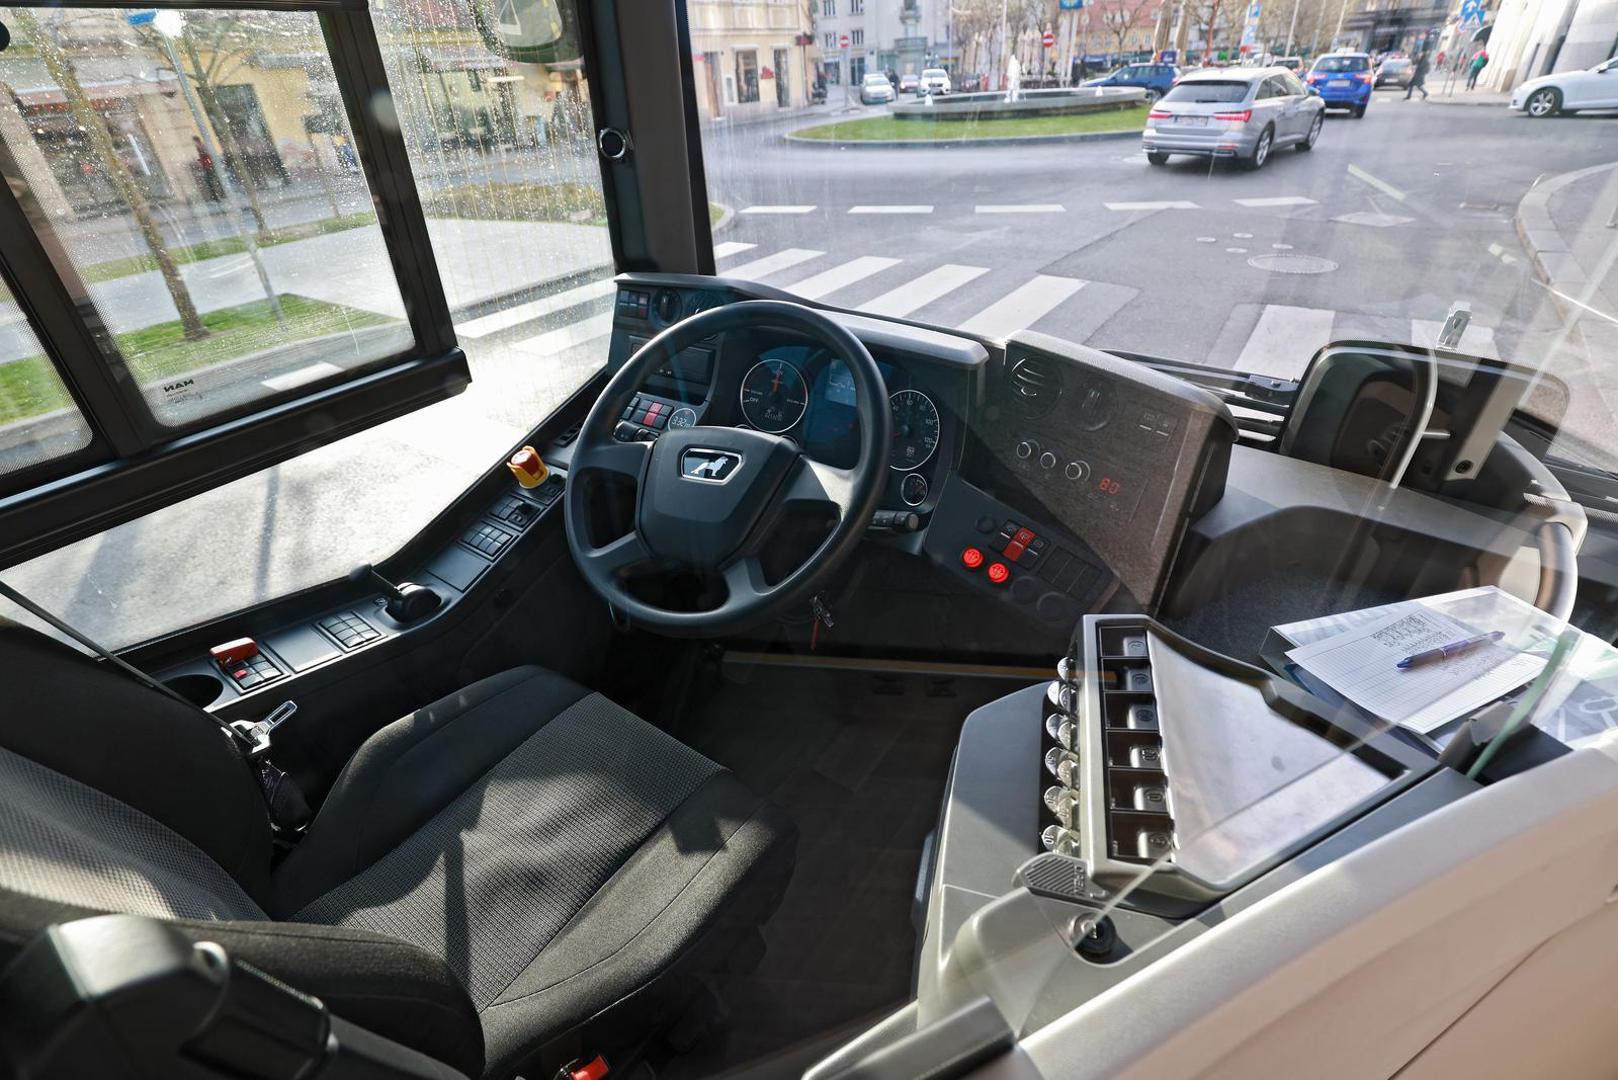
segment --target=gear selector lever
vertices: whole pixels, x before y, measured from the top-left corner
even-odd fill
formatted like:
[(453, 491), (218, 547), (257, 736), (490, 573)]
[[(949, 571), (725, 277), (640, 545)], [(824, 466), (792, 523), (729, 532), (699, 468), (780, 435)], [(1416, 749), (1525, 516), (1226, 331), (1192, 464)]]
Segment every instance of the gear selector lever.
[(357, 584), (369, 582), (381, 588), (387, 598), (385, 610), (398, 623), (410, 623), (434, 613), (443, 602), (439, 594), (429, 587), (408, 582), (396, 584), (388, 580), (370, 564), (362, 564), (349, 573), (349, 580)]

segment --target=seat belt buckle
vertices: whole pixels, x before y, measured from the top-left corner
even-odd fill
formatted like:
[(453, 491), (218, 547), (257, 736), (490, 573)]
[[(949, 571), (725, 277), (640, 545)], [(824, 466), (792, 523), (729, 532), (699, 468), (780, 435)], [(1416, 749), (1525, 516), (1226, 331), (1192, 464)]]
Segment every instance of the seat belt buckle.
[(599, 1054), (588, 1060), (576, 1058), (560, 1068), (554, 1080), (603, 1080), (610, 1072), (609, 1066), (604, 1057)]
[(295, 702), (285, 701), (262, 719), (256, 722), (243, 720), (232, 721), (231, 727), (243, 735), (248, 745), (245, 751), (247, 758), (255, 760), (265, 757), (271, 747), (273, 730), (294, 715), (298, 708)]

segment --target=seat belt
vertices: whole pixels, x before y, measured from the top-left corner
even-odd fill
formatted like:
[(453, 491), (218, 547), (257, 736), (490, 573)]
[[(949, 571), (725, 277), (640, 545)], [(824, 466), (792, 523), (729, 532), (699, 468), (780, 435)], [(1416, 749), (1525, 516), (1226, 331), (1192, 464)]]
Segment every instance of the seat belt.
[(194, 703), (140, 669), (118, 657), (85, 634), (0, 580), (0, 597), (11, 602), (80, 644), (143, 686), (166, 696), (194, 713), (199, 714), (225, 734), (242, 759), (255, 772), (272, 822), (279, 831), (295, 832), (308, 822), (312, 813), (301, 791), (286, 773), (269, 762), (270, 731), (296, 712), (296, 705), (289, 701), (276, 708), (264, 720), (228, 722)]

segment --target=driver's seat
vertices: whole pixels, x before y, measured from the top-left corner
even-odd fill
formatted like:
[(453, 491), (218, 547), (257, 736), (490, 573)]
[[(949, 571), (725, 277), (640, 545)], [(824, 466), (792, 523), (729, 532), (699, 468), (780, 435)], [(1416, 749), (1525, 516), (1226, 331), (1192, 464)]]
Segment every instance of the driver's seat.
[(0, 620), (0, 967), (24, 943), (51, 923), (112, 911), (161, 917), (327, 1003), (334, 1013), (443, 1060), (469, 1075), (507, 1076), (520, 1067), (551, 1070), (575, 1054), (617, 1050), (669, 1020), (686, 987), (756, 935), (778, 900), (792, 866), (793, 826), (717, 764), (602, 697), (539, 667), (518, 668), (481, 681), (380, 729), (351, 758), (302, 842), (272, 869), (270, 829), (256, 777), (221, 733), (182, 705), (26, 627)]

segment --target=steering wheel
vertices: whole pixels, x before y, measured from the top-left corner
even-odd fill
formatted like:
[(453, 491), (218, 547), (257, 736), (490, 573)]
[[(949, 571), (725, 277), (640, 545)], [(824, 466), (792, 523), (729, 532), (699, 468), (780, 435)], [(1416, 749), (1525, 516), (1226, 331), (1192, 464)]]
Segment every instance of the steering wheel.
[[(563, 507), (569, 547), (584, 579), (610, 605), (647, 628), (673, 635), (721, 634), (750, 625), (804, 602), (815, 585), (853, 552), (874, 512), (887, 474), (891, 422), (884, 379), (869, 352), (849, 330), (816, 311), (793, 303), (759, 300), (724, 305), (693, 315), (650, 340), (620, 368), (597, 399), (576, 440)], [(811, 458), (790, 437), (718, 425), (666, 430), (653, 442), (617, 442), (613, 430), (648, 373), (689, 346), (728, 330), (766, 328), (790, 330), (828, 349), (852, 374), (860, 444), (854, 467), (845, 470)], [(718, 606), (696, 612), (650, 604), (628, 591), (626, 577), (647, 568), (691, 570), (722, 579), (727, 596)], [(817, 508), (835, 514), (835, 525), (804, 562), (781, 579), (769, 582), (759, 553), (790, 511)], [(633, 525), (627, 533), (602, 542), (593, 508), (604, 483), (635, 486)]]

